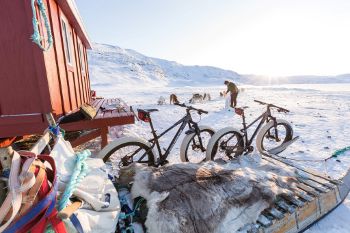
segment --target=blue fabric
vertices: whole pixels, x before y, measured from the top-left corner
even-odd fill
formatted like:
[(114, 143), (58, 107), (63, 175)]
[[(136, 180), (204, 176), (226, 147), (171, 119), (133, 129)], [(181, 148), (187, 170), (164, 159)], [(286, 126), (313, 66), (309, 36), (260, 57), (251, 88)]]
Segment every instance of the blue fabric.
[(79, 233), (84, 233), (82, 226), (79, 220), (75, 214), (72, 214), (70, 218), (70, 220), (74, 226), (75, 228), (78, 232)]
[(80, 152), (76, 154), (76, 159), (73, 174), (72, 174), (63, 194), (62, 193), (61, 198), (58, 203), (58, 211), (60, 211), (66, 207), (70, 198), (77, 186), (81, 181), (88, 173), (89, 171), (88, 166), (86, 162), (86, 160), (91, 154), (92, 153), (88, 150), (84, 150), (83, 152)]
[(46, 11), (46, 9), (45, 5), (42, 0), (37, 0), (38, 8), (41, 15), (44, 20), (44, 24), (46, 28), (48, 38), (47, 43), (48, 41), (48, 45), (45, 49), (41, 44), (42, 39), (40, 34), (39, 27), (39, 23), (36, 17), (37, 13), (36, 12), (35, 0), (31, 0), (31, 4), (33, 16), (32, 22), (33, 26), (33, 34), (31, 37), (33, 42), (39, 46), (43, 51), (47, 51), (53, 44), (53, 38), (49, 21)]
[(36, 217), (46, 209), (47, 209), (45, 216), (49, 216), (52, 212), (54, 208), (55, 204), (56, 197), (57, 191), (57, 181), (54, 185), (54, 190), (47, 196), (30, 209), (29, 211), (13, 224), (8, 227), (3, 233), (11, 233), (16, 232), (33, 220), (33, 217)]
[(57, 184), (53, 187), (54, 189), (55, 197), (52, 201), (49, 207), (48, 208), (48, 209), (45, 215), (47, 217), (51, 214), (55, 207), (56, 203), (56, 195), (58, 190), (58, 186)]

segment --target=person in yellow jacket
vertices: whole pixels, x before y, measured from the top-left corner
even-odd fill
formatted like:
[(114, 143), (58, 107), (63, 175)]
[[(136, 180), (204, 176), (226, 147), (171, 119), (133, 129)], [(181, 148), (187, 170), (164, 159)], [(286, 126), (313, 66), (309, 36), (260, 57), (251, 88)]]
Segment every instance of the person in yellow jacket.
[(235, 108), (237, 104), (237, 97), (239, 92), (238, 88), (235, 83), (231, 82), (226, 80), (224, 83), (227, 87), (226, 95), (229, 91), (230, 92), (231, 102), (230, 106), (233, 108)]

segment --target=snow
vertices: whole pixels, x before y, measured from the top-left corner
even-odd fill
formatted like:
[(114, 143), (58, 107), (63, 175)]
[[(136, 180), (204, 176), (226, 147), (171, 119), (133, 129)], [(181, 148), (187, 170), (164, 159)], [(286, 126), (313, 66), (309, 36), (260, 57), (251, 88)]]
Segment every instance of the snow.
[[(255, 99), (275, 104), (290, 110), (288, 114), (274, 112), (274, 116), (292, 122), (295, 136), (300, 136), (299, 140), (290, 146), (282, 155), (293, 159), (320, 160), (327, 158), (336, 150), (350, 145), (349, 137), (350, 133), (350, 83), (335, 83), (340, 80), (345, 82), (350, 79), (348, 75), (333, 77), (308, 77), (300, 76), (293, 81), (293, 79), (282, 78), (278, 81), (258, 80), (255, 84), (279, 83), (279, 85), (262, 86), (252, 85), (252, 76), (243, 76), (231, 71), (227, 71), (212, 67), (184, 66), (177, 63), (148, 57), (131, 50), (126, 50), (113, 46), (94, 44), (95, 50), (89, 54), (92, 88), (97, 91), (97, 95), (108, 97), (120, 97), (135, 109), (140, 108), (158, 108), (159, 112), (152, 113), (153, 122), (158, 133), (162, 132), (182, 117), (185, 113), (183, 108), (169, 104), (169, 95), (173, 93), (177, 95), (180, 101), (187, 103), (193, 93), (210, 93), (213, 100), (207, 102), (195, 104), (194, 106), (209, 111), (209, 115), (195, 116), (201, 124), (210, 126), (217, 130), (229, 126), (241, 128), (241, 118), (233, 112), (224, 109), (225, 100), (219, 96), (219, 92), (226, 89), (222, 80), (231, 79), (237, 82), (242, 90), (238, 97), (238, 106), (250, 106), (246, 110), (247, 122), (251, 122), (264, 111), (264, 106), (259, 105), (253, 101)], [(316, 232), (350, 232), (348, 225), (350, 221), (350, 196), (338, 208), (307, 231), (311, 233)], [(340, 178), (350, 167), (350, 152), (339, 158), (340, 162), (333, 159), (325, 162), (295, 162), (300, 165), (314, 169), (327, 174), (334, 178)], [(130, 132), (144, 138), (151, 138), (149, 123), (137, 122), (133, 125), (124, 126), (124, 132)], [(169, 159), (173, 163), (180, 162), (179, 149), (183, 134), (174, 147)], [(166, 148), (175, 133), (174, 130), (160, 139), (161, 145)], [(156, 105), (160, 96), (165, 97), (167, 105)], [(303, 82), (308, 84), (289, 84)], [(113, 139), (119, 135), (110, 135)]]

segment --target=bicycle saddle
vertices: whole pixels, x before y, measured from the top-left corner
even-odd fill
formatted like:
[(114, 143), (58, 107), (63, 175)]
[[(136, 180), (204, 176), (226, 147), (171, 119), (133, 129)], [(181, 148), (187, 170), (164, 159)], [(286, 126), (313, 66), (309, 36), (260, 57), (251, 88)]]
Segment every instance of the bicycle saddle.
[(157, 111), (160, 111), (157, 109), (138, 109), (138, 111), (149, 113)]
[(247, 107), (242, 107), (240, 108), (235, 108), (235, 113), (238, 115), (243, 115), (244, 113), (244, 109), (249, 108)]

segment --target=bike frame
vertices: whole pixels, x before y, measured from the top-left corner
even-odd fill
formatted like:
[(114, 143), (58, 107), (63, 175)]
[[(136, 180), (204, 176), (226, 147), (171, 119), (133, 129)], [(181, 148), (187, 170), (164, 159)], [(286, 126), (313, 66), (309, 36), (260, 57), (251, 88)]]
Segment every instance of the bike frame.
[[(159, 157), (158, 161), (156, 162), (156, 166), (159, 165), (166, 163), (166, 160), (176, 142), (186, 126), (187, 125), (189, 126), (189, 130), (185, 133), (190, 132), (188, 133), (194, 132), (199, 134), (200, 132), (199, 128), (197, 123), (193, 121), (189, 110), (186, 110), (186, 115), (171, 126), (160, 134), (158, 136), (155, 129), (154, 128), (151, 117), (149, 122), (152, 132), (153, 138), (149, 140), (148, 141), (152, 144), (150, 148), (152, 151), (155, 146), (156, 146)], [(171, 142), (170, 143), (164, 154), (163, 154), (160, 146), (159, 139), (173, 129), (179, 125), (181, 125), (180, 126)], [(197, 137), (199, 138), (199, 142), (202, 148), (203, 148), (201, 137)], [(139, 159), (141, 160), (143, 159), (146, 154), (146, 153)]]
[[(276, 118), (271, 115), (271, 111), (269, 106), (268, 106), (266, 111), (263, 113), (261, 115), (248, 125), (247, 125), (245, 121), (245, 117), (244, 112), (242, 116), (243, 120), (243, 129), (241, 129), (242, 134), (243, 132), (244, 139), (245, 149), (251, 146), (252, 143), (254, 139), (258, 133), (260, 129), (264, 124), (264, 123), (269, 121), (270, 119), (276, 122)], [(259, 121), (260, 119), (260, 121), (257, 127), (250, 138), (249, 140), (248, 138), (248, 132), (247, 130), (257, 122)], [(276, 132), (275, 131), (277, 139), (278, 138), (277, 131), (275, 128)]]

